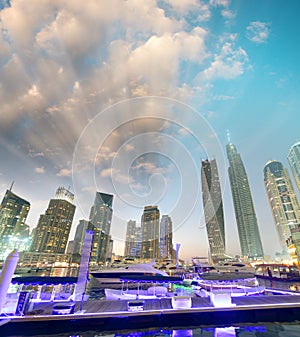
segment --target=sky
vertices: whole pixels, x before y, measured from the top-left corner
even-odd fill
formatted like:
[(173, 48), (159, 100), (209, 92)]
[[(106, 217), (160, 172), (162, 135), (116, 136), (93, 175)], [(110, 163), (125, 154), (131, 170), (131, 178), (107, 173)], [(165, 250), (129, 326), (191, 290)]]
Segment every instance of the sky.
[(173, 244), (180, 243), (180, 257), (188, 260), (193, 256), (208, 256), (208, 247), (201, 193), (201, 160), (216, 158), (223, 196), (227, 254), (241, 254), (227, 170), (228, 166), (225, 149), (230, 131), (230, 141), (235, 144), (247, 171), (265, 254), (273, 257), (280, 248), (263, 181), (263, 167), (270, 160), (279, 160), (288, 168), (287, 155), (290, 148), (299, 139), (300, 105), (300, 22), (298, 16), (300, 5), (299, 0), (89, 0), (84, 2), (77, 0), (1, 0), (0, 8), (0, 199), (14, 180), (13, 192), (32, 203), (27, 222), (34, 229), (59, 185), (68, 188), (75, 194), (76, 209), (70, 240), (80, 219), (87, 219), (97, 191), (114, 195), (113, 209), (114, 213), (111, 232), (116, 255), (123, 253), (127, 220), (140, 221), (144, 206), (157, 205), (161, 214), (169, 214), (173, 220)]

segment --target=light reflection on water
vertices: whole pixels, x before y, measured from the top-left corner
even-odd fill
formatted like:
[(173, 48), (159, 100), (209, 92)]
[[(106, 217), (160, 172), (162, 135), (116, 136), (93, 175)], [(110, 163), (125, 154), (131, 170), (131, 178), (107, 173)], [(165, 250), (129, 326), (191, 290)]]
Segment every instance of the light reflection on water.
[(133, 331), (131, 330), (116, 332), (105, 332), (96, 330), (74, 333), (65, 333), (49, 335), (35, 335), (31, 337), (236, 337), (282, 337), (300, 337), (300, 322), (295, 322), (291, 323), (263, 323), (255, 325), (246, 325), (223, 327), (193, 327), (182, 329), (179, 328), (173, 329), (168, 328), (164, 329), (149, 329)]

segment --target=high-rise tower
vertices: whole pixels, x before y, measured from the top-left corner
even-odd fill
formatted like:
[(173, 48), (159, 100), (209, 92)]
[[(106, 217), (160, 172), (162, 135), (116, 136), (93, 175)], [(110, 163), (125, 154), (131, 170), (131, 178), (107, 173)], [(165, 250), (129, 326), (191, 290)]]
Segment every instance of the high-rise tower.
[(140, 257), (141, 245), (141, 227), (136, 225), (136, 221), (132, 220), (127, 221), (126, 237), (124, 253), (124, 256), (129, 257)]
[(82, 253), (82, 249), (84, 242), (86, 231), (91, 229), (91, 224), (89, 221), (82, 219), (80, 221), (79, 219), (79, 224), (77, 226), (74, 238), (74, 241), (73, 254), (77, 254), (81, 255)]
[(145, 206), (143, 214), (141, 220), (142, 235), (141, 256), (142, 259), (155, 259), (160, 257), (159, 248), (159, 225), (160, 213), (157, 206)]
[(0, 239), (4, 238), (10, 235), (20, 235), (23, 231), (28, 231), (28, 227), (25, 223), (30, 207), (30, 203), (24, 199), (15, 194), (10, 190), (7, 190), (3, 199), (0, 206)]
[(76, 206), (73, 203), (75, 195), (63, 187), (59, 187), (56, 192), (55, 198), (50, 200), (48, 207), (45, 213), (40, 216), (32, 242), (30, 250), (34, 252), (52, 253), (63, 254), (65, 253), (68, 241)]
[(113, 195), (108, 194), (100, 192), (96, 192), (95, 200), (90, 212), (90, 221), (94, 232), (92, 248), (91, 257), (90, 262), (96, 264), (100, 263), (104, 263), (111, 257), (107, 255), (109, 255), (110, 247), (109, 247), (111, 239), (110, 233), (113, 210), (112, 207), (113, 199)]
[(240, 155), (237, 151), (235, 145), (230, 142), (226, 147), (229, 164), (228, 171), (236, 219), (242, 255), (247, 257), (250, 259), (259, 259), (263, 258), (263, 250), (258, 225), (255, 211), (250, 188), (246, 171)]
[(299, 191), (300, 191), (300, 142), (296, 142), (290, 149), (288, 155), (288, 160), (297, 186)]
[(11, 189), (7, 190), (3, 199), (0, 206), (0, 259), (5, 258), (9, 252), (10, 252), (15, 248), (20, 249), (21, 247), (27, 249), (28, 243), (26, 243), (24, 247), (25, 240), (28, 240), (29, 234), (29, 226), (25, 224), (30, 207), (30, 203), (24, 199), (13, 193)]
[(202, 196), (207, 232), (211, 258), (215, 263), (225, 258), (225, 231), (222, 196), (216, 160), (214, 158), (210, 161), (207, 159), (201, 163)]
[(173, 257), (173, 234), (172, 221), (169, 215), (162, 215), (160, 223), (160, 240), (159, 244), (160, 248), (160, 257), (163, 258), (168, 259), (172, 259)]
[(269, 161), (264, 168), (264, 181), (271, 209), (280, 244), (283, 252), (287, 253), (287, 245), (286, 241), (291, 237), (291, 229), (300, 227), (300, 215), (299, 204), (288, 172), (281, 162), (277, 161)]

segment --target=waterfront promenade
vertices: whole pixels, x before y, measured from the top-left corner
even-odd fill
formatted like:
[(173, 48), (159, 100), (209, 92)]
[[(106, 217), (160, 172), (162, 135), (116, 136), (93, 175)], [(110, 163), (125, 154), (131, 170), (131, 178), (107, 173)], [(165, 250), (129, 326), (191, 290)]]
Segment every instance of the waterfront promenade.
[(164, 298), (144, 301), (144, 311), (128, 312), (128, 300), (118, 300), (114, 301), (102, 300), (89, 301), (82, 303), (76, 301), (74, 313), (65, 315), (52, 315), (53, 303), (37, 303), (32, 312), (22, 316), (13, 316), (1, 317), (0, 324), (0, 336), (28, 336), (35, 334), (45, 335), (51, 332), (82, 331), (90, 329), (97, 329), (105, 331), (113, 331), (134, 328), (187, 326), (212, 325), (223, 325), (243, 323), (268, 322), (276, 321), (281, 322), (293, 321), (300, 318), (300, 296), (294, 295), (276, 295), (272, 296), (254, 296), (233, 298), (231, 307), (214, 307), (209, 298), (192, 297), (192, 307), (185, 309), (172, 309), (171, 298)]

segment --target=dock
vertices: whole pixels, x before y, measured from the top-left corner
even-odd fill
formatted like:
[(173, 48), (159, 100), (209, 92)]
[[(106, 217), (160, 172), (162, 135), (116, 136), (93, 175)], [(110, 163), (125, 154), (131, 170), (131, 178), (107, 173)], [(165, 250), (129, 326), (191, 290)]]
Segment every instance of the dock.
[(45, 335), (50, 333), (75, 332), (96, 329), (103, 331), (113, 331), (129, 329), (156, 328), (195, 326), (225, 326), (242, 323), (273, 322), (291, 322), (300, 319), (300, 296), (292, 295), (283, 295), (263, 296), (247, 296), (232, 298), (232, 306), (224, 307), (214, 307), (209, 298), (192, 297), (192, 307), (183, 309), (172, 309), (171, 298), (165, 298), (144, 300), (144, 307), (142, 311), (128, 311), (128, 300), (98, 300), (82, 302), (75, 302), (74, 314), (52, 315), (54, 303), (37, 303), (31, 312), (21, 316), (0, 316), (0, 336), (29, 336), (35, 334)]

